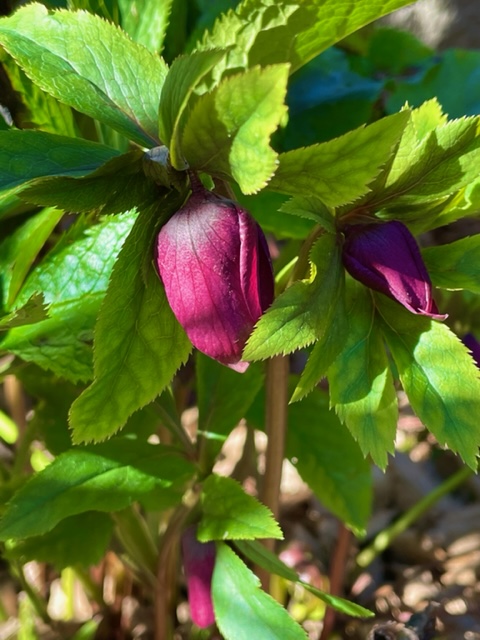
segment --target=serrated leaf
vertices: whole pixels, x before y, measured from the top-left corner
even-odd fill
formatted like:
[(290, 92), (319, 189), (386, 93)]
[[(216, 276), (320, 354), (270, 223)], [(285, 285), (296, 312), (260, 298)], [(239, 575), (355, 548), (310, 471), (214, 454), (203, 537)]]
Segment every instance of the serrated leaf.
[(152, 52), (157, 52), (161, 51), (167, 28), (173, 0), (163, 0), (160, 2), (157, 0), (119, 0), (118, 4), (121, 14), (121, 23), (122, 27), (130, 36), (135, 41), (144, 46)]
[(480, 235), (464, 238), (449, 244), (436, 247), (428, 247), (422, 251), (422, 256), (432, 281), (435, 286), (453, 290), (458, 289), (466, 289), (475, 293), (480, 293)]
[(281, 212), (293, 214), (313, 221), (320, 225), (331, 234), (336, 232), (334, 217), (320, 199), (314, 196), (295, 197), (290, 199), (281, 206), (279, 210)]
[(387, 453), (393, 453), (398, 414), (397, 401), (393, 380), (383, 342), (383, 337), (375, 317), (375, 308), (370, 290), (349, 279), (351, 291), (347, 312), (350, 321), (344, 347), (328, 371), (328, 377), (330, 388), (330, 401), (341, 421), (345, 423), (365, 455), (370, 454), (374, 462), (383, 469), (387, 466)]
[(205, 454), (213, 461), (223, 445), (230, 432), (242, 419), (262, 386), (264, 379), (262, 367), (251, 364), (247, 370), (240, 376), (233, 370), (198, 352), (196, 358), (197, 389), (199, 414), (198, 423), (198, 431), (205, 439)]
[(285, 99), (288, 70), (288, 65), (276, 65), (265, 68), (254, 68), (244, 73), (227, 78), (210, 93), (206, 94), (199, 99), (186, 123), (181, 143), (182, 151), (190, 167), (228, 180), (233, 178), (245, 194), (251, 194), (263, 188), (276, 169), (278, 155), (269, 145), (270, 136), (277, 128), (286, 114)]
[(253, 562), (270, 572), (292, 582), (300, 584), (314, 595), (336, 610), (346, 615), (357, 617), (372, 617), (374, 614), (366, 608), (344, 599), (327, 593), (299, 579), (298, 575), (284, 563), (273, 553), (257, 541), (235, 541), (235, 545), (241, 553)]
[(445, 325), (422, 316), (413, 315), (385, 297), (378, 295), (377, 304), (383, 320), (383, 331), (397, 368), (404, 389), (415, 412), (425, 425), (435, 436), (441, 445), (447, 445), (453, 452), (458, 453), (472, 469), (477, 470), (477, 458), (480, 441), (480, 425), (477, 418), (480, 410), (480, 385), (479, 372), (465, 346)]
[(16, 302), (17, 307), (24, 305), (34, 293), (41, 292), (49, 309), (49, 319), (35, 324), (12, 329), (2, 343), (2, 349), (12, 352), (27, 361), (32, 362), (74, 382), (92, 378), (92, 351), (93, 329), (100, 305), (106, 291), (111, 270), (117, 255), (136, 218), (136, 212), (128, 212), (94, 225), (77, 238), (68, 237), (65, 243), (54, 250), (32, 271), (20, 293)]
[(113, 522), (110, 516), (97, 510), (66, 518), (60, 522), (50, 531), (40, 536), (35, 536), (19, 542), (12, 547), (7, 548), (6, 557), (18, 560), (23, 563), (34, 560), (51, 564), (59, 571), (69, 566), (80, 566), (86, 568), (101, 561), (113, 532)]
[(218, 79), (231, 69), (244, 69), (258, 64), (265, 65), (287, 62), (291, 63), (291, 73), (326, 49), (361, 27), (402, 6), (409, 4), (411, 0), (349, 0), (340, 4), (335, 0), (315, 0), (308, 2), (297, 2), (293, 0), (243, 0), (236, 9), (218, 18), (211, 32), (206, 34), (200, 44), (200, 48), (233, 47), (222, 65), (215, 69), (214, 78)]
[(4, 300), (4, 304), (7, 309), (11, 308), (28, 272), (51, 233), (62, 217), (64, 212), (50, 208), (42, 211), (30, 218), (0, 245), (0, 268), (2, 272), (2, 284)]
[(448, 122), (438, 127), (418, 142), (415, 148), (409, 147), (405, 154), (397, 155), (390, 171), (382, 198), (394, 198), (397, 203), (415, 199), (427, 200), (451, 194), (478, 177), (478, 162), (480, 155), (480, 127), (478, 118), (465, 118)]
[(34, 294), (23, 306), (0, 319), (0, 331), (6, 331), (13, 328), (40, 322), (48, 318), (48, 312), (42, 294)]
[(117, 27), (87, 12), (54, 11), (50, 14), (42, 4), (32, 3), (20, 9), (11, 16), (0, 20), (0, 43), (14, 58), (32, 80), (42, 89), (64, 103), (108, 125), (143, 146), (154, 146), (158, 144), (157, 133), (157, 114), (162, 86), (167, 70), (165, 63), (142, 46), (133, 42)]
[[(287, 442), (287, 453), (289, 458), (296, 460), (295, 466), (302, 477), (322, 503), (326, 507), (358, 535), (364, 535), (371, 514), (372, 486), (370, 463), (364, 458), (358, 445), (345, 427), (341, 423), (333, 411), (329, 410), (327, 396), (318, 390), (304, 400), (289, 407)], [(348, 378), (348, 371), (343, 373)]]
[(163, 88), (159, 111), (159, 135), (164, 144), (169, 148), (172, 164), (176, 169), (184, 169), (186, 165), (184, 160), (180, 143), (180, 131), (184, 113), (190, 98), (196, 86), (200, 81), (225, 55), (225, 51), (215, 50), (200, 52), (196, 52), (176, 58), (167, 74)]
[(279, 167), (268, 185), (268, 189), (295, 196), (316, 196), (328, 207), (337, 207), (353, 201), (369, 192), (369, 185), (379, 173), (381, 168), (390, 159), (408, 121), (410, 113), (406, 110), (378, 121), (367, 126), (359, 128), (331, 141), (284, 153), (279, 156)]
[(168, 488), (184, 482), (193, 472), (193, 466), (173, 448), (161, 445), (154, 445), (129, 438), (117, 438), (105, 443), (83, 447), (75, 447), (57, 457), (43, 470), (30, 478), (9, 503), (0, 524), (0, 540), (24, 538), (42, 534), (52, 530), (58, 523), (67, 517), (92, 510), (110, 512), (122, 509), (157, 487)]
[(0, 49), (0, 62), (9, 79), (11, 85), (15, 92), (21, 96), (21, 106), (19, 111), (16, 115), (16, 123), (19, 128), (28, 128), (33, 125), (35, 129), (64, 136), (77, 137), (78, 131), (74, 118), (72, 109), (68, 106), (61, 103), (35, 85), (8, 54)]
[(346, 337), (348, 333), (348, 323), (347, 312), (345, 306), (345, 299), (342, 280), (342, 286), (338, 291), (338, 295), (330, 310), (331, 322), (328, 330), (319, 339), (315, 344), (308, 358), (307, 362), (295, 389), (290, 401), (291, 403), (296, 402), (304, 397), (311, 392), (320, 380), (325, 377), (328, 369), (344, 346)]
[(75, 212), (88, 212), (94, 210), (103, 214), (120, 213), (134, 208), (141, 209), (146, 207), (159, 200), (166, 190), (146, 176), (143, 170), (144, 153), (140, 150), (133, 150), (112, 159), (82, 178), (64, 177), (55, 177), (34, 180), (21, 191), (20, 197), (25, 201), (40, 205), (53, 205), (65, 210)]
[[(95, 346), (94, 381), (82, 394), (72, 406), (70, 417), (74, 441), (79, 442), (105, 439), (123, 427), (130, 415), (153, 400), (168, 384), (179, 367), (186, 361), (191, 349), (191, 344), (169, 307), (163, 287), (150, 262), (144, 281), (143, 271), (149, 251), (153, 259), (152, 241), (157, 223), (158, 208), (140, 212), (137, 220), (120, 253), (114, 268), (105, 299), (102, 305), (95, 330)], [(178, 196), (168, 196), (158, 205), (163, 215), (167, 216), (180, 208)]]
[(30, 131), (10, 130), (0, 132), (0, 191), (16, 189), (23, 184), (35, 178), (47, 176), (84, 176), (120, 153), (116, 150), (100, 144), (80, 139), (69, 138), (39, 131)]
[(217, 543), (217, 548), (215, 564), (212, 581), (212, 595), (216, 622), (225, 640), (278, 640), (307, 640), (306, 632), (289, 615), (284, 607), (260, 589), (260, 580), (249, 570), (232, 549), (223, 543)]
[(340, 249), (335, 235), (325, 234), (316, 241), (310, 253), (311, 274), (308, 280), (297, 281), (275, 300), (273, 304), (261, 318), (249, 339), (242, 357), (247, 360), (255, 360), (264, 359), (281, 353), (285, 354), (308, 345), (323, 336), (330, 325), (337, 298), (342, 295), (343, 289), (344, 270), (341, 262)]
[(203, 484), (202, 503), (202, 518), (198, 526), (197, 536), (199, 541), (206, 542), (213, 540), (270, 538), (283, 539), (283, 535), (270, 510), (251, 495), (245, 493), (241, 485), (231, 478), (214, 475), (210, 475)]

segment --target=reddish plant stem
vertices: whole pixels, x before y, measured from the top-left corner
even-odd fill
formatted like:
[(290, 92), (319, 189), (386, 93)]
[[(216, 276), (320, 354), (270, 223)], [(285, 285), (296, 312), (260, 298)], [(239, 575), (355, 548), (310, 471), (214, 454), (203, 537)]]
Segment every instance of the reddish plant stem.
[[(280, 500), (280, 489), (285, 447), (287, 424), (289, 358), (284, 356), (276, 356), (267, 361), (266, 384), (266, 431), (267, 437), (266, 462), (261, 495), (262, 502), (271, 510), (276, 519), (278, 520)], [(256, 572), (265, 590), (269, 591), (270, 574), (259, 567)], [(274, 547), (274, 540), (268, 540), (264, 543), (271, 551)]]
[[(351, 539), (351, 533), (341, 521), (339, 527), (338, 536), (333, 555), (329, 574), (330, 588), (329, 590), (332, 595), (343, 596), (343, 589), (345, 574), (345, 570), (349, 552)], [(328, 640), (333, 630), (335, 624), (336, 614), (334, 609), (328, 607), (325, 612), (324, 623), (321, 635), (319, 640)]]

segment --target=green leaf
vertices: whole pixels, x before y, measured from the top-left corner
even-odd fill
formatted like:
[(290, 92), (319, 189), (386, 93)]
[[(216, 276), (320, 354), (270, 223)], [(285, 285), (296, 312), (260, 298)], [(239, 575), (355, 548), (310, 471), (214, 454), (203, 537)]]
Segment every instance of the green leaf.
[(294, 0), (243, 0), (236, 9), (218, 18), (211, 32), (206, 34), (201, 43), (200, 48), (232, 48), (222, 65), (215, 69), (214, 78), (218, 79), (230, 69), (245, 69), (257, 64), (266, 65), (286, 62), (290, 63), (292, 73), (323, 51), (365, 25), (396, 9), (409, 4), (412, 0), (348, 0), (340, 4), (335, 0), (315, 0), (307, 2), (298, 2)]
[(412, 314), (384, 296), (378, 296), (377, 305), (384, 321), (383, 330), (398, 371), (403, 387), (416, 414), (442, 445), (447, 445), (453, 452), (458, 453), (472, 469), (477, 470), (477, 458), (480, 441), (480, 425), (477, 418), (480, 410), (480, 385), (479, 372), (465, 346), (445, 325), (425, 317)]
[(50, 208), (42, 211), (30, 218), (0, 245), (0, 268), (2, 272), (2, 284), (5, 308), (11, 308), (31, 267), (48, 238), (62, 217), (64, 212)]
[(47, 319), (48, 315), (43, 295), (41, 294), (34, 294), (23, 306), (0, 319), (0, 331), (6, 331), (16, 327), (37, 323)]
[(11, 54), (26, 73), (39, 87), (64, 103), (108, 125), (143, 146), (153, 146), (158, 143), (157, 134), (157, 115), (162, 86), (167, 70), (165, 63), (142, 46), (133, 42), (117, 27), (87, 12), (54, 11), (50, 14), (42, 4), (32, 3), (20, 9), (11, 16), (0, 20), (0, 43)]
[(342, 280), (342, 286), (338, 291), (338, 296), (329, 310), (331, 320), (329, 328), (318, 340), (314, 346), (292, 396), (290, 402), (295, 402), (301, 399), (311, 392), (320, 380), (326, 376), (328, 369), (344, 346), (346, 337), (348, 333), (348, 321)]
[(318, 239), (312, 248), (310, 256), (311, 272), (309, 279), (296, 282), (277, 298), (269, 309), (261, 318), (247, 343), (243, 356), (246, 360), (264, 359), (280, 353), (287, 353), (306, 346), (320, 338), (329, 330), (338, 297), (343, 295), (343, 285), (344, 271), (341, 261), (340, 249), (335, 235), (325, 234)]
[(59, 523), (49, 532), (39, 536), (35, 536), (19, 542), (12, 547), (7, 548), (6, 555), (9, 559), (16, 559), (23, 563), (34, 560), (51, 564), (59, 571), (69, 566), (81, 566), (85, 568), (97, 564), (101, 561), (113, 532), (113, 522), (110, 516), (95, 510), (66, 518)]
[(212, 595), (216, 622), (225, 640), (278, 640), (306, 640), (306, 633), (288, 614), (284, 607), (260, 589), (260, 580), (249, 570), (232, 549), (223, 543), (217, 543), (217, 549), (215, 565), (212, 581)]
[(478, 118), (462, 118), (439, 126), (419, 141), (413, 149), (409, 144), (407, 157), (399, 150), (387, 180), (382, 198), (395, 198), (396, 203), (406, 203), (414, 199), (426, 201), (453, 193), (470, 182), (478, 176), (477, 168), (480, 155), (480, 127)]
[(34, 84), (15, 62), (4, 50), (0, 49), (0, 62), (7, 75), (12, 87), (21, 98), (21, 105), (19, 113), (16, 113), (16, 123), (19, 128), (29, 128), (33, 125), (36, 129), (46, 132), (75, 138), (78, 134), (78, 128), (75, 122), (72, 109), (66, 105), (62, 104), (50, 95), (41, 90), (38, 86)]
[(88, 511), (103, 511), (110, 512), (122, 509), (157, 487), (168, 489), (176, 484), (181, 484), (194, 473), (193, 466), (174, 449), (163, 445), (154, 445), (129, 438), (117, 438), (101, 444), (73, 448), (58, 457), (42, 471), (30, 478), (9, 503), (0, 524), (0, 539), (24, 538), (42, 534), (52, 530), (58, 523), (68, 517)]
[(376, 320), (371, 291), (349, 279), (352, 290), (348, 306), (349, 328), (345, 341), (344, 348), (328, 371), (331, 403), (335, 408), (340, 420), (345, 423), (365, 455), (370, 454), (374, 462), (383, 470), (387, 464), (387, 453), (393, 453), (398, 414), (397, 401), (393, 380), (383, 342), (383, 337)]
[(167, 28), (173, 0), (162, 0), (162, 3), (157, 0), (118, 0), (118, 4), (121, 14), (121, 24), (123, 29), (129, 34), (132, 39), (153, 52), (161, 51)]
[(293, 214), (313, 221), (321, 225), (324, 229), (330, 233), (335, 233), (336, 230), (334, 218), (332, 214), (318, 197), (312, 196), (307, 196), (303, 197), (295, 197), (282, 204), (279, 210), (280, 212)]
[(449, 244), (436, 247), (430, 247), (423, 250), (422, 255), (426, 266), (434, 285), (440, 287), (453, 290), (458, 289), (466, 289), (475, 293), (480, 293), (480, 235), (464, 238)]
[[(120, 253), (114, 268), (106, 296), (101, 309), (95, 331), (95, 346), (94, 381), (74, 403), (71, 410), (70, 421), (73, 431), (73, 441), (78, 442), (105, 439), (123, 427), (130, 415), (150, 402), (162, 392), (180, 366), (186, 361), (191, 349), (191, 345), (168, 305), (162, 284), (150, 261), (145, 278), (143, 274), (146, 257), (153, 256), (152, 242), (158, 221), (158, 208), (141, 212)], [(173, 195), (165, 198), (158, 206), (165, 217), (181, 207), (177, 196)]]
[(244, 73), (227, 78), (211, 92), (201, 97), (195, 105), (185, 127), (181, 144), (183, 153), (190, 167), (228, 180), (233, 178), (244, 193), (251, 194), (263, 188), (276, 169), (277, 163), (277, 154), (269, 145), (270, 137), (285, 117), (286, 109), (284, 103), (288, 73), (288, 65), (277, 65), (265, 68), (256, 67)]
[(326, 507), (358, 535), (364, 535), (371, 514), (372, 484), (370, 465), (364, 458), (358, 445), (351, 436), (346, 427), (342, 425), (333, 411), (329, 410), (327, 396), (319, 389), (304, 400), (289, 407), (287, 442), (287, 458), (295, 460), (295, 466), (302, 477), (322, 503)]
[(117, 255), (136, 218), (136, 211), (106, 219), (75, 238), (76, 227), (72, 228), (72, 233), (32, 271), (18, 297), (15, 307), (20, 308), (37, 292), (43, 293), (45, 303), (49, 305), (49, 319), (34, 324), (12, 329), (1, 344), (2, 348), (72, 381), (87, 380), (92, 377), (92, 349), (93, 329), (100, 305), (105, 293), (112, 268)]
[(269, 183), (268, 188), (278, 192), (296, 196), (316, 196), (328, 207), (337, 207), (353, 201), (369, 192), (369, 185), (379, 173), (381, 168), (390, 158), (401, 136), (409, 117), (409, 111), (404, 111), (377, 121), (365, 127), (361, 127), (333, 140), (312, 146), (283, 153), (279, 157), (279, 167)]
[(194, 52), (189, 55), (180, 56), (174, 61), (167, 74), (162, 92), (159, 113), (159, 132), (160, 138), (170, 151), (172, 165), (178, 169), (184, 169), (186, 165), (182, 155), (180, 140), (180, 131), (184, 113), (190, 98), (196, 86), (200, 81), (225, 55), (225, 51), (213, 50), (212, 51)]
[(203, 515), (198, 526), (197, 538), (202, 542), (214, 540), (270, 538), (283, 539), (283, 535), (270, 510), (251, 495), (246, 494), (241, 485), (231, 478), (211, 474), (203, 483), (202, 506)]
[(47, 176), (80, 176), (85, 175), (96, 169), (104, 163), (119, 154), (117, 150), (86, 140), (69, 138), (39, 131), (30, 131), (10, 130), (0, 132), (0, 191), (14, 189), (35, 178)]
[(274, 554), (257, 541), (235, 541), (235, 545), (243, 555), (256, 564), (262, 567), (271, 573), (278, 575), (289, 581), (299, 584), (337, 611), (346, 615), (358, 617), (372, 617), (374, 614), (367, 609), (345, 599), (326, 593), (299, 579), (298, 575), (284, 563)]
[(24, 200), (40, 205), (54, 205), (65, 210), (76, 212), (100, 211), (104, 214), (119, 213), (135, 208), (142, 209), (159, 200), (165, 190), (145, 175), (143, 169), (144, 153), (140, 150), (134, 150), (114, 158), (86, 176), (81, 178), (65, 177), (56, 177), (35, 180), (21, 191), (20, 197)]
[(253, 364), (240, 376), (231, 369), (198, 352), (196, 358), (197, 389), (199, 414), (198, 423), (198, 429), (205, 439), (205, 446), (208, 450), (208, 457), (213, 461), (231, 431), (245, 415), (252, 402), (262, 387), (264, 379), (262, 368)]

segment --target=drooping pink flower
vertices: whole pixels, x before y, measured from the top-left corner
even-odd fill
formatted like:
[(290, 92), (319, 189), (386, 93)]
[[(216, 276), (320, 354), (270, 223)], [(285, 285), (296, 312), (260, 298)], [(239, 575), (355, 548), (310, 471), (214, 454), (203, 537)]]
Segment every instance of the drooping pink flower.
[(245, 371), (249, 364), (240, 360), (246, 342), (259, 318), (273, 300), (274, 285), (271, 261), (265, 237), (260, 227), (248, 213), (236, 203), (211, 193), (198, 183), (194, 182), (192, 195), (185, 205), (163, 226), (158, 236), (156, 260), (168, 301), (177, 319), (196, 348), (212, 358), (240, 372)]
[(197, 540), (196, 527), (192, 526), (185, 530), (182, 536), (182, 548), (184, 572), (187, 581), (188, 597), (192, 621), (200, 628), (208, 627), (215, 622), (215, 618), (211, 593), (211, 585), (216, 553), (216, 547), (214, 542), (201, 543)]
[(344, 228), (345, 241), (343, 247), (343, 264), (352, 277), (369, 287), (397, 301), (413, 313), (443, 320), (446, 316), (440, 314), (432, 296), (432, 284), (415, 239), (406, 226), (398, 221), (351, 225)]

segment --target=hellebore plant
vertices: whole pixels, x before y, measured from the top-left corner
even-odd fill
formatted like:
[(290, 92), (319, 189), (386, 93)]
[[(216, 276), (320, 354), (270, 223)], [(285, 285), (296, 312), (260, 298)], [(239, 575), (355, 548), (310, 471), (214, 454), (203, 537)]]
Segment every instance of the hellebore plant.
[(259, 318), (272, 302), (274, 290), (273, 270), (266, 240), (261, 228), (248, 213), (236, 203), (209, 192), (194, 175), (191, 179), (193, 193), (189, 200), (163, 227), (158, 235), (156, 261), (169, 304), (193, 345), (200, 351), (239, 372), (246, 371), (248, 364), (240, 359), (246, 342)]
[(407, 227), (399, 221), (390, 221), (377, 223), (348, 225), (343, 229), (345, 237), (343, 248), (343, 264), (352, 277), (372, 289), (380, 292), (401, 304), (412, 313), (442, 320), (447, 316), (440, 314), (432, 296), (432, 284), (415, 239)]
[(184, 571), (187, 583), (189, 605), (192, 620), (199, 628), (205, 628), (215, 623), (215, 618), (211, 593), (211, 585), (216, 553), (216, 547), (214, 542), (201, 543), (197, 540), (196, 527), (192, 526), (186, 529), (182, 536), (182, 550)]

